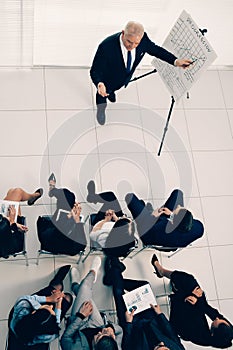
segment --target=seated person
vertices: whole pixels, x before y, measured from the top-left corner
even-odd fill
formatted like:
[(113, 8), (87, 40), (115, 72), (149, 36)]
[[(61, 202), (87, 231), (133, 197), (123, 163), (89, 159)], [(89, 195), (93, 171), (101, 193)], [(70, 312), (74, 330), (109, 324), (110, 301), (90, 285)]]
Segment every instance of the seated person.
[[(16, 209), (14, 205), (9, 205), (7, 216), (0, 215), (0, 257), (7, 258), (11, 255), (23, 251), (24, 247), (24, 233), (29, 230), (24, 224), (24, 218), (21, 214), (21, 208), (19, 207), (18, 211), (18, 215), (16, 218)], [(43, 192), (42, 187), (33, 193), (28, 193), (21, 188), (10, 188), (4, 200), (20, 202), (28, 201), (28, 205), (32, 205), (42, 196)]]
[(95, 183), (92, 181), (90, 181), (87, 186), (88, 191), (87, 200), (90, 203), (102, 203), (102, 205), (98, 212), (95, 216), (93, 222), (93, 228), (90, 234), (90, 238), (93, 243), (93, 246), (97, 248), (102, 248), (106, 255), (121, 256), (126, 256), (130, 248), (134, 247), (135, 243), (134, 230), (135, 232), (134, 225), (131, 219), (125, 217), (122, 211), (118, 200), (113, 192), (105, 192), (97, 194), (95, 192)]
[(17, 300), (9, 315), (9, 330), (7, 346), (7, 350), (45, 350), (49, 349), (49, 343), (59, 336), (59, 325), (72, 303), (72, 296), (68, 293), (63, 293), (63, 280), (70, 269), (70, 265), (66, 265), (61, 267), (55, 276), (51, 281), (48, 286), (44, 288), (32, 295), (24, 295)]
[(122, 338), (122, 329), (117, 324), (105, 323), (93, 299), (93, 285), (97, 278), (97, 274), (102, 261), (97, 255), (93, 261), (89, 272), (83, 280), (79, 284), (79, 274), (77, 269), (73, 267), (71, 270), (71, 278), (72, 284), (71, 288), (76, 297), (72, 307), (71, 314), (67, 324), (68, 325), (61, 339), (61, 346), (62, 350), (98, 350), (103, 349), (114, 350), (121, 349), (120, 345)]
[(86, 238), (83, 224), (80, 217), (82, 207), (79, 202), (75, 202), (75, 194), (64, 188), (60, 189), (56, 188), (56, 180), (53, 173), (49, 178), (49, 196), (57, 199), (56, 209), (51, 220), (40, 216), (37, 221), (37, 225), (38, 237), (41, 244), (41, 249), (48, 251), (55, 254), (65, 254), (73, 256), (86, 248)]
[[(151, 262), (155, 270), (156, 275), (160, 278), (165, 277), (170, 279), (173, 292), (170, 296), (171, 303), (170, 320), (177, 333), (185, 340), (190, 341), (198, 345), (206, 346), (210, 346), (218, 348), (227, 348), (232, 346), (233, 332), (233, 327), (230, 322), (223, 317), (219, 312), (208, 304), (205, 294), (194, 277), (186, 272), (180, 271), (173, 271), (165, 269), (159, 262), (155, 253), (152, 258)], [(212, 321), (210, 328), (207, 321), (206, 314)]]
[(164, 247), (185, 247), (198, 238), (202, 237), (204, 230), (203, 224), (198, 220), (194, 219), (191, 212), (184, 208), (183, 192), (177, 189), (173, 191), (168, 199), (162, 207), (153, 211), (149, 211), (148, 208), (142, 200), (138, 199), (136, 195), (132, 193), (127, 194), (125, 199), (128, 207), (137, 225), (137, 230), (144, 245), (160, 245)]
[(125, 269), (125, 265), (116, 258), (112, 257), (110, 258), (106, 258), (105, 265), (105, 274), (103, 279), (103, 283), (108, 286), (112, 285), (114, 298), (116, 307), (119, 324), (123, 329), (123, 333), (122, 350), (132, 349), (137, 350), (184, 350), (184, 348), (177, 335), (174, 331), (170, 323), (161, 311), (159, 306), (150, 305), (147, 309), (139, 313), (134, 316), (134, 310), (127, 312), (122, 295), (127, 291), (131, 291), (148, 283), (147, 281), (132, 280), (123, 278), (122, 273)]

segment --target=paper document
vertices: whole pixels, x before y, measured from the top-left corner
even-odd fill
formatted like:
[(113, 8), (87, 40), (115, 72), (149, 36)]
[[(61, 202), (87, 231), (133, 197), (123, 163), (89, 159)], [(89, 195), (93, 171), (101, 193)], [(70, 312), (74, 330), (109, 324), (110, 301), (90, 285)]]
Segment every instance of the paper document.
[(17, 219), (19, 207), (19, 202), (13, 201), (4, 200), (0, 200), (0, 214), (1, 214), (6, 217), (9, 216), (8, 209), (9, 211), (9, 206), (11, 205), (15, 207), (16, 213), (15, 218), (15, 222), (17, 222)]
[[(67, 219), (69, 214), (70, 214), (70, 211), (62, 210), (64, 209), (59, 209), (56, 219), (56, 221), (60, 220)], [(84, 222), (84, 216), (82, 215), (80, 215), (80, 222)]]
[(176, 102), (188, 91), (206, 69), (210, 66), (217, 56), (207, 39), (208, 35), (204, 36), (200, 31), (198, 26), (187, 12), (183, 11), (170, 32), (162, 46), (173, 53), (177, 57), (181, 59), (186, 58), (191, 60), (192, 62), (188, 68), (184, 69), (173, 66), (155, 57), (152, 62), (169, 91), (174, 98)]
[(136, 314), (150, 308), (150, 304), (157, 305), (156, 299), (151, 288), (150, 284), (145, 284), (145, 285), (127, 293), (123, 295), (123, 298), (127, 309), (130, 313), (133, 309), (135, 310), (134, 314)]

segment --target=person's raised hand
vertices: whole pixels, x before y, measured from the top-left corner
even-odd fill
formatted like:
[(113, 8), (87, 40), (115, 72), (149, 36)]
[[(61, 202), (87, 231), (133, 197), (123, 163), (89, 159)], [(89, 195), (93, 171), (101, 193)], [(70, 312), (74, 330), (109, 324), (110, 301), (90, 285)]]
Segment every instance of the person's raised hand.
[(76, 203), (75, 203), (71, 211), (71, 215), (75, 221), (76, 223), (80, 222), (80, 217), (82, 208), (81, 207), (80, 203), (78, 202)]
[(97, 86), (98, 93), (103, 97), (107, 97), (109, 95), (106, 91), (106, 87), (104, 83), (100, 82), (99, 82)]
[(165, 207), (163, 207), (159, 209), (159, 212), (162, 214), (168, 215), (168, 216), (172, 214), (172, 211)]
[(135, 309), (131, 309), (133, 310), (130, 312), (126, 311), (125, 314), (125, 318), (127, 323), (132, 323), (134, 315)]
[(111, 209), (110, 209), (106, 211), (105, 214), (105, 219), (103, 220), (107, 221), (107, 222), (112, 220), (114, 213), (115, 212)]
[(197, 298), (194, 296), (189, 296), (185, 298), (185, 302), (187, 302), (191, 304), (191, 305), (195, 305), (197, 301)]
[(192, 291), (192, 295), (193, 294), (198, 298), (202, 297), (203, 293), (203, 290), (198, 286)]
[(24, 231), (22, 232), (27, 232), (28, 231), (28, 227), (24, 225), (17, 223), (16, 224), (19, 230)]
[(188, 59), (176, 59), (175, 62), (175, 66), (178, 67), (185, 69), (189, 67), (193, 62), (192, 60)]
[(156, 314), (161, 314), (162, 312), (159, 305), (156, 305), (150, 304), (150, 306), (154, 311)]
[(59, 302), (60, 299), (61, 301), (64, 296), (64, 293), (61, 291), (57, 289), (55, 290), (53, 290), (51, 294), (51, 295), (46, 297), (46, 301), (49, 302), (55, 303)]
[(85, 301), (81, 306), (79, 312), (85, 317), (87, 317), (92, 314), (93, 310), (93, 306), (91, 302), (89, 301)]
[(11, 205), (10, 204), (8, 210), (8, 214), (7, 216), (10, 222), (10, 224), (13, 224), (15, 221), (16, 211), (15, 206)]

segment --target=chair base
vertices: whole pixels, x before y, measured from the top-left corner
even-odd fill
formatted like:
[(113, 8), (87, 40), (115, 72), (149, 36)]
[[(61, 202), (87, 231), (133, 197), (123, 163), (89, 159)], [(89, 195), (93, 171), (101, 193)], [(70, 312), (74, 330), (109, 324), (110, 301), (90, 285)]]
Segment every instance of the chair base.
[[(39, 260), (41, 255), (46, 255), (61, 256), (69, 256), (71, 255), (63, 254), (59, 254), (59, 253), (57, 254), (41, 249), (38, 250), (36, 265), (39, 265)], [(76, 255), (79, 255), (79, 257), (76, 263), (79, 264), (83, 255), (84, 255), (84, 251), (85, 250), (81, 251)]]

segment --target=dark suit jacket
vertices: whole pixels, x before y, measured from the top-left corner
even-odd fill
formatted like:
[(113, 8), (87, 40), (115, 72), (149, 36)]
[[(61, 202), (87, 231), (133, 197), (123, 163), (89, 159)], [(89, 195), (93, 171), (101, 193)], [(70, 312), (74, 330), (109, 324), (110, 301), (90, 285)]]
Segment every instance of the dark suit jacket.
[[(157, 219), (151, 215), (148, 219), (145, 225), (140, 225), (143, 226), (139, 228), (140, 237), (144, 244), (155, 244), (163, 246), (172, 247), (185, 247), (194, 241), (202, 236), (204, 232), (204, 226), (199, 220), (195, 219), (193, 221), (193, 225), (190, 231), (185, 232), (181, 231), (173, 226), (165, 217)], [(149, 227), (148, 231), (146, 227)]]
[(141, 349), (146, 350), (153, 350), (155, 345), (156, 345), (160, 342), (164, 342), (165, 345), (171, 350), (184, 350), (184, 348), (179, 339), (179, 338), (173, 329), (171, 325), (163, 313), (158, 315), (154, 314), (152, 318), (146, 319), (142, 318), (138, 313), (138, 317), (134, 317), (133, 323), (127, 323), (124, 332), (124, 336), (122, 345), (122, 349), (125, 350), (132, 349), (137, 350)]
[(161, 59), (167, 62), (172, 65), (177, 57), (163, 48), (158, 46), (149, 39), (145, 32), (144, 35), (139, 45), (137, 46), (136, 51), (135, 60), (132, 67), (130, 74), (127, 74), (124, 61), (122, 54), (120, 43), (120, 37), (121, 33), (117, 33), (106, 38), (99, 46), (95, 55), (90, 72), (91, 78), (96, 87), (99, 82), (103, 82), (107, 88), (107, 92), (114, 91), (119, 89), (128, 83), (133, 73), (145, 54), (146, 52), (150, 55)]
[(182, 339), (193, 342), (198, 345), (207, 346), (212, 346), (212, 339), (210, 329), (207, 320), (206, 315), (213, 321), (217, 317), (221, 319), (225, 318), (215, 309), (209, 305), (204, 294), (198, 300), (196, 304), (192, 305), (184, 300), (179, 293), (175, 293), (170, 295), (171, 301), (171, 305), (170, 320), (176, 332), (180, 335)]
[[(9, 220), (1, 215), (0, 218), (0, 257), (2, 257), (7, 258), (8, 256), (24, 250), (24, 232), (20, 231), (17, 226), (16, 223), (10, 224)], [(21, 224), (24, 223), (24, 217), (22, 217), (18, 216), (17, 221), (17, 222)]]
[(77, 254), (81, 251), (85, 249), (86, 245), (86, 238), (83, 223), (77, 223), (71, 218), (66, 220), (60, 224), (58, 222), (54, 224), (52, 220), (43, 217), (39, 217), (37, 221), (37, 227), (38, 237), (41, 244), (41, 249), (49, 251), (55, 254), (65, 254), (73, 256)]

